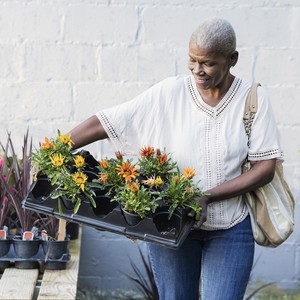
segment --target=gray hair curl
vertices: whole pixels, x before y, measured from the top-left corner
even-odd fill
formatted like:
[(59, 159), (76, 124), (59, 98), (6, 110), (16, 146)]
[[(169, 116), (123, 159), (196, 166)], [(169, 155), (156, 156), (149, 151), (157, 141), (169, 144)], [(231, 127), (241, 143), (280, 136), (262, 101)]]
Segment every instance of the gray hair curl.
[(225, 55), (229, 55), (236, 50), (236, 37), (235, 32), (231, 24), (227, 21), (223, 19), (216, 18), (212, 18), (205, 21), (192, 33), (190, 40), (190, 44), (195, 44), (200, 48), (209, 49), (221, 53)]

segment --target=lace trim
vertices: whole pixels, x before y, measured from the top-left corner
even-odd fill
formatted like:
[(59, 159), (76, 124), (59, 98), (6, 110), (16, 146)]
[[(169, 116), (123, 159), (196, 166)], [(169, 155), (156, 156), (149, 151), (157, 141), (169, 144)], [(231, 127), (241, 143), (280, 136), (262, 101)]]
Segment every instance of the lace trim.
[(104, 128), (110, 139), (114, 140), (119, 146), (122, 146), (122, 144), (116, 132), (113, 127), (110, 123), (108, 118), (107, 117), (104, 112), (100, 111), (97, 115), (100, 120), (101, 123)]
[(208, 108), (203, 105), (198, 99), (191, 80), (191, 76), (188, 79), (188, 84), (189, 90), (193, 99), (193, 100), (197, 107), (207, 114), (212, 118), (217, 117), (223, 112), (232, 100), (236, 94), (241, 84), (241, 79), (237, 79), (233, 88), (231, 92), (223, 102), (221, 106), (216, 109), (216, 111)]
[(275, 150), (271, 150), (255, 153), (248, 153), (248, 159), (251, 160), (258, 160), (267, 158), (278, 157), (279, 154), (281, 158), (283, 155), (282, 151), (278, 149), (273, 149)]

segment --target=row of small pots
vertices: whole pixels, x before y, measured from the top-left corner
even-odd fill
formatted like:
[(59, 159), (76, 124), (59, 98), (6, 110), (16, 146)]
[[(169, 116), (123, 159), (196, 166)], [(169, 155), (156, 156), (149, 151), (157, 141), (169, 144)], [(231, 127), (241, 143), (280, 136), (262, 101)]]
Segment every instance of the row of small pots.
[(0, 240), (0, 267), (3, 268), (9, 266), (10, 262), (14, 262), (16, 268), (35, 268), (39, 266), (39, 262), (45, 262), (45, 268), (51, 268), (60, 269), (64, 268), (66, 263), (69, 259), (68, 244), (69, 240), (61, 241), (45, 241), (38, 238), (31, 240), (22, 240), (21, 237), (16, 236), (5, 240)]

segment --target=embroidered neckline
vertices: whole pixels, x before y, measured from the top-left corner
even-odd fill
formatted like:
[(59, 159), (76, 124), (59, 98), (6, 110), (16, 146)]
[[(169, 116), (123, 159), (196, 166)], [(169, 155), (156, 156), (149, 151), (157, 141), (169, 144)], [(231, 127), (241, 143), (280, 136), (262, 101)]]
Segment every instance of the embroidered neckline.
[(197, 93), (195, 89), (192, 76), (191, 75), (188, 79), (188, 86), (193, 100), (197, 107), (208, 115), (213, 118), (215, 118), (222, 114), (222, 113), (226, 108), (232, 100), (236, 94), (241, 84), (242, 80), (238, 78), (235, 77), (234, 81), (233, 82), (225, 96), (216, 107), (210, 107), (209, 105), (205, 105), (202, 99), (201, 98), (202, 101), (198, 98)]

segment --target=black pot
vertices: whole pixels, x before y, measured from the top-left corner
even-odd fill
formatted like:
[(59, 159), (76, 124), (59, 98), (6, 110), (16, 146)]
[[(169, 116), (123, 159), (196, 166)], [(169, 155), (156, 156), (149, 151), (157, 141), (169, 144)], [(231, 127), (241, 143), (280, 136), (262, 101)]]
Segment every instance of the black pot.
[[(11, 244), (11, 239), (6, 239), (4, 240), (0, 240), (0, 258), (7, 255), (9, 252)], [(2, 260), (1, 258), (0, 263), (0, 268), (5, 268), (9, 266), (10, 262), (10, 260)]]
[(42, 246), (45, 256), (45, 260), (50, 259), (60, 259), (64, 256), (63, 255), (68, 253), (68, 246), (69, 240), (59, 241), (54, 240), (52, 241), (42, 241)]
[(142, 221), (142, 219), (138, 214), (129, 212), (125, 210), (121, 207), (122, 213), (126, 222), (129, 226), (134, 226), (138, 224)]
[(14, 237), (13, 240), (13, 244), (16, 256), (15, 266), (16, 268), (25, 269), (32, 269), (40, 267), (38, 261), (33, 258), (38, 254), (40, 244), (40, 240), (39, 239), (29, 240), (24, 240), (23, 241), (21, 237)]
[(117, 201), (111, 201), (111, 197), (103, 195), (99, 196), (96, 196), (95, 199), (96, 207), (93, 207), (93, 211), (95, 214), (97, 216), (101, 218), (106, 216), (108, 214), (113, 211), (113, 209), (117, 207), (119, 205)]

